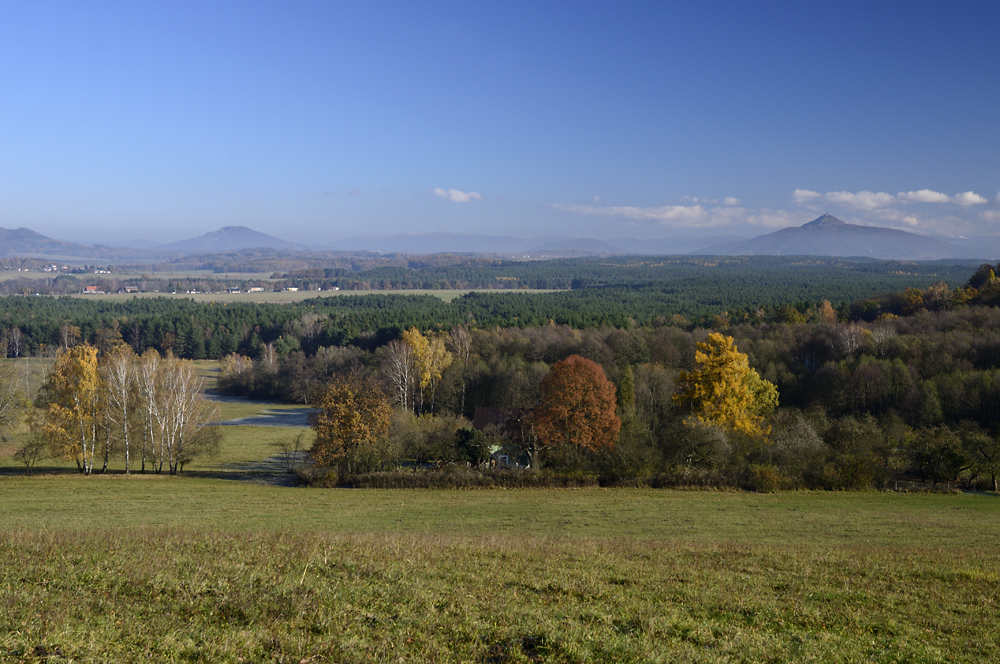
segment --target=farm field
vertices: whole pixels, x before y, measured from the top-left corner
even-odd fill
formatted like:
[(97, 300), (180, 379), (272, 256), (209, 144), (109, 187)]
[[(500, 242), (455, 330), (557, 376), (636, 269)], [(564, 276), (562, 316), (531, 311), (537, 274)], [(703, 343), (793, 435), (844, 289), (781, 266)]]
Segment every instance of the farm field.
[(107, 476), (103, 477), (0, 478), (5, 507), (0, 522), (0, 659), (60, 654), (72, 660), (273, 661), (994, 661), (1000, 651), (998, 504), (993, 496), (813, 493), (759, 494), (637, 490), (385, 491), (288, 489), (215, 479)]
[[(15, 279), (51, 279), (62, 275), (75, 277), (82, 282), (90, 280), (95, 280), (111, 278), (117, 280), (139, 279), (144, 277), (155, 279), (185, 279), (183, 278), (222, 280), (250, 280), (271, 281), (272, 272), (240, 272), (218, 273), (211, 270), (193, 270), (159, 271), (143, 273), (133, 272), (114, 272), (110, 274), (94, 274), (90, 273), (46, 272), (39, 270), (0, 270), (0, 282)], [(79, 258), (72, 263), (80, 263)]]
[(509, 289), (405, 289), (401, 290), (378, 290), (356, 291), (348, 290), (332, 291), (259, 292), (227, 293), (144, 293), (134, 294), (114, 293), (90, 295), (76, 294), (72, 296), (90, 300), (101, 300), (120, 301), (133, 298), (163, 297), (173, 299), (189, 299), (199, 302), (251, 302), (285, 304), (320, 297), (335, 297), (355, 295), (389, 294), (404, 295), (433, 295), (447, 302), (471, 292), (499, 292), (544, 293), (556, 291), (543, 289), (517, 289), (513, 291)]

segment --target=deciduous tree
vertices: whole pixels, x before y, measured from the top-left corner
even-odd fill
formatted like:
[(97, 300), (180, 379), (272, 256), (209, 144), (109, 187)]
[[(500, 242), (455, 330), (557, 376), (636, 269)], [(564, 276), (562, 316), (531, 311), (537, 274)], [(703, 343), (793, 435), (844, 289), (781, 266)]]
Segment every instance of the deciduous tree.
[(420, 333), (414, 326), (403, 333), (403, 341), (413, 347), (419, 390), (418, 414), (422, 412), (424, 392), (428, 387), (431, 391), (431, 410), (433, 411), (435, 390), (443, 372), (452, 362), (452, 354), (447, 350), (443, 334), (431, 334), (426, 336)]
[(137, 389), (139, 400), (139, 413), (143, 428), (143, 441), (141, 453), (141, 472), (145, 472), (147, 459), (151, 461), (154, 469), (159, 438), (159, 407), (161, 388), (159, 381), (161, 357), (155, 349), (149, 348), (139, 359), (137, 366)]
[(25, 391), (23, 382), (15, 364), (0, 359), (0, 441), (6, 441), (8, 434), (19, 425), (28, 405), (28, 401)]
[(125, 462), (125, 473), (130, 474), (133, 441), (132, 432), (135, 416), (135, 405), (138, 393), (137, 372), (138, 359), (130, 346), (123, 343), (115, 346), (100, 359), (100, 374), (103, 381), (108, 419), (114, 428), (114, 434), (120, 442)]
[(457, 326), (450, 329), (448, 341), (452, 351), (460, 363), (462, 368), (461, 379), (461, 396), (459, 412), (460, 415), (465, 415), (465, 402), (467, 379), (467, 375), (470, 368), (472, 356), (472, 336), (466, 328), (462, 326)]
[(387, 346), (384, 352), (385, 356), (384, 371), (388, 378), (397, 403), (405, 410), (410, 410), (410, 397), (416, 371), (415, 366), (415, 354), (414, 347), (405, 341), (393, 340)]
[(210, 424), (219, 416), (217, 407), (203, 399), (203, 380), (197, 373), (192, 362), (170, 358), (162, 362), (159, 370), (160, 398), (158, 409), (162, 450), (158, 469), (162, 469), (162, 463), (166, 461), (170, 474), (176, 474), (182, 471), (184, 465), (197, 455), (214, 453), (218, 445), (218, 431)]
[(56, 455), (75, 459), (80, 471), (88, 476), (92, 472), (100, 422), (99, 404), (102, 393), (98, 369), (97, 348), (85, 343), (60, 351), (43, 387), (42, 397), (47, 407), (47, 412), (45, 428), (53, 444)]
[(771, 383), (761, 378), (758, 372), (750, 367), (747, 356), (736, 349), (733, 338), (717, 333), (710, 333), (706, 341), (697, 345), (694, 371), (681, 372), (678, 378), (678, 391), (674, 396), (675, 403), (691, 411), (693, 415), (703, 422), (752, 436), (765, 436), (770, 431), (763, 422), (778, 404), (777, 388)]
[(535, 413), (535, 428), (540, 440), (550, 445), (563, 446), (592, 451), (611, 447), (615, 444), (622, 422), (616, 414), (616, 391), (599, 364), (578, 355), (572, 355), (555, 363), (548, 374), (541, 382), (541, 404)]
[(323, 391), (315, 404), (316, 412), (312, 418), (312, 426), (316, 433), (316, 438), (309, 455), (316, 464), (324, 466), (341, 466), (349, 473), (357, 469), (359, 461), (370, 454), (387, 434), (390, 426), (391, 407), (384, 393), (375, 385), (355, 376), (334, 378)]

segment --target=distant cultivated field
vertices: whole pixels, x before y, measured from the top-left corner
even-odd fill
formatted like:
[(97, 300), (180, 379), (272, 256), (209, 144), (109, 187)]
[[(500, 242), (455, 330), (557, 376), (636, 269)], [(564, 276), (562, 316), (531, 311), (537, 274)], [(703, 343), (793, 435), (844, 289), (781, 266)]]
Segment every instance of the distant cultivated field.
[(769, 495), (641, 490), (383, 491), (291, 489), (195, 478), (63, 476), (31, 479), (0, 478), (0, 659), (62, 657), (70, 661), (265, 661), (616, 662), (705, 661), (986, 662), (1000, 658), (1000, 523), (997, 499), (991, 496), (803, 493)]
[(145, 278), (154, 279), (182, 279), (186, 278), (240, 281), (248, 280), (261, 281), (271, 281), (272, 272), (251, 272), (217, 273), (210, 270), (189, 270), (140, 273), (123, 272), (125, 273), (100, 274), (84, 273), (72, 274), (64, 272), (50, 273), (32, 270), (30, 271), (0, 270), (0, 281), (22, 278), (33, 279), (49, 279), (62, 275), (75, 277), (82, 282), (88, 282), (103, 279), (128, 280)]
[[(267, 292), (219, 293), (199, 293), (195, 294), (177, 293), (106, 294), (92, 295), (76, 294), (77, 298), (111, 300), (139, 297), (153, 297), (186, 298), (201, 302), (241, 302), (292, 303), (318, 297), (337, 297), (355, 295), (388, 294), (417, 295), (433, 295), (445, 301), (450, 301), (470, 292), (515, 292), (507, 289), (452, 290), (418, 289), (406, 289), (402, 290), (379, 290), (357, 291), (352, 290), (330, 291)], [(537, 293), (554, 292), (550, 290), (539, 290), (517, 289), (516, 292), (529, 292)]]

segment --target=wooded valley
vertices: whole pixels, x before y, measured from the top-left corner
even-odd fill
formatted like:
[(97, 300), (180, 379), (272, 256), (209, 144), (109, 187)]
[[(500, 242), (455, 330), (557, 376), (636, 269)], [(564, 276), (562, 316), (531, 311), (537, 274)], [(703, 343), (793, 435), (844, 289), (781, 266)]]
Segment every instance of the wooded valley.
[[(717, 281), (682, 289), (677, 282), (652, 280), (545, 294), (472, 293), (448, 303), (430, 296), (370, 295), (311, 300), (298, 305), (203, 304), (153, 299), (106, 302), (14, 296), (0, 300), (3, 345), (9, 358), (54, 354), (62, 361), (86, 348), (101, 365), (125, 354), (140, 367), (139, 356), (222, 360), (217, 389), (227, 394), (315, 405), (321, 414), (337, 403), (375, 392), (385, 404), (367, 435), (350, 438), (359, 425), (329, 420), (312, 457), (335, 469), (335, 482), (363, 485), (416, 483), (414, 469), (440, 470), (432, 481), (479, 483), (480, 478), (459, 477), (468, 468), (487, 470), (498, 463), (535, 470), (532, 481), (614, 484), (733, 486), (765, 491), (801, 487), (830, 489), (920, 485), (996, 488), (1000, 457), (997, 426), (1000, 422), (1000, 288), (992, 265), (966, 271), (964, 283), (955, 289), (940, 283), (841, 302), (791, 300), (804, 292), (833, 292), (861, 281), (807, 283), (792, 268), (758, 272), (726, 288)], [(42, 409), (55, 402), (51, 376), (44, 394), (32, 397)], [(703, 299), (713, 286), (715, 299), (692, 314), (682, 303)], [(603, 381), (609, 385), (593, 400), (572, 401)], [(768, 303), (750, 304), (762, 292), (770, 293)], [(501, 481), (529, 481), (516, 472)], [(108, 443), (106, 455), (125, 447)]]

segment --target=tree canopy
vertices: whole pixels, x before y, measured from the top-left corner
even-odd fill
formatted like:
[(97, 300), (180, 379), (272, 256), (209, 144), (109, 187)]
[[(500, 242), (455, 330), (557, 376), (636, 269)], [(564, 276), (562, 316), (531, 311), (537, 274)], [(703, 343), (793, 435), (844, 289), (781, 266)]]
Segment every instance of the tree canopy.
[(750, 367), (747, 355), (738, 351), (733, 338), (717, 333), (711, 333), (705, 342), (698, 343), (695, 358), (696, 367), (693, 371), (680, 373), (678, 381), (680, 389), (674, 396), (675, 403), (689, 409), (699, 421), (753, 436), (767, 435), (769, 428), (763, 422), (778, 404), (778, 395), (776, 387), (768, 381), (761, 378), (758, 372)]
[(536, 412), (535, 425), (539, 438), (548, 444), (556, 446), (568, 446), (584, 450), (595, 450), (613, 447), (622, 423), (616, 413), (616, 390), (599, 364), (578, 355), (572, 355), (555, 363), (540, 385), (541, 403)]
[(382, 390), (376, 385), (353, 376), (335, 377), (325, 388), (314, 405), (317, 410), (312, 419), (312, 425), (316, 433), (316, 440), (310, 451), (310, 456), (316, 464), (323, 466), (342, 466), (348, 473), (358, 469), (358, 465), (388, 433), (391, 419), (391, 405)]

